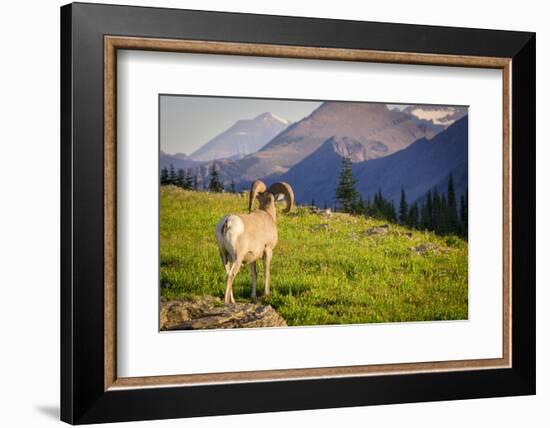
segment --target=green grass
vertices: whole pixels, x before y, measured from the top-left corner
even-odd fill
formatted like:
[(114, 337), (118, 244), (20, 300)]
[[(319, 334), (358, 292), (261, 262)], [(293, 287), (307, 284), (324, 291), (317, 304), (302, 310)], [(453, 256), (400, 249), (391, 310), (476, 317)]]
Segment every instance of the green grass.
[[(467, 319), (468, 291), (467, 243), (456, 237), (439, 237), (431, 233), (414, 231), (391, 224), (387, 234), (367, 236), (365, 230), (385, 223), (374, 219), (335, 213), (330, 220), (321, 215), (310, 213), (308, 208), (298, 207), (293, 215), (277, 214), (279, 242), (275, 249), (271, 269), (271, 296), (263, 298), (263, 270), (259, 262), (258, 295), (263, 303), (272, 305), (285, 319), (289, 325), (310, 325)], [(222, 216), (229, 213), (245, 213), (247, 209), (247, 198), (231, 194), (216, 194), (186, 191), (170, 186), (163, 186), (161, 190), (160, 231), (160, 262), (161, 296), (168, 299), (205, 295), (223, 297), (225, 286), (224, 271), (219, 258), (214, 232), (215, 226)], [(249, 267), (243, 266), (235, 281), (234, 292), (237, 301), (249, 301), (251, 282)], [(429, 250), (422, 254), (410, 249), (426, 243)]]

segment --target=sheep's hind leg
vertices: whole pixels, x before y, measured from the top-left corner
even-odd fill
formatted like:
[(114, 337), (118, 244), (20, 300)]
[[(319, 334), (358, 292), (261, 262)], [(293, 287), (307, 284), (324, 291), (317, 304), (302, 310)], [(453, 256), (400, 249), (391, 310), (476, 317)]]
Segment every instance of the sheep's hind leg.
[(263, 258), (264, 266), (264, 282), (265, 286), (264, 293), (265, 296), (268, 296), (270, 292), (270, 267), (272, 256), (272, 250), (266, 248)]
[(227, 280), (226, 287), (225, 298), (224, 300), (226, 304), (235, 303), (235, 300), (233, 294), (233, 285), (235, 277), (239, 271), (241, 267), (242, 263), (242, 258), (237, 258), (234, 263), (233, 263), (229, 272), (226, 276)]
[(229, 259), (228, 255), (220, 250), (220, 256), (222, 264), (224, 267), (226, 275), (227, 276), (229, 272), (231, 267), (231, 263)]
[(251, 298), (255, 301), (257, 301), (256, 289), (257, 279), (257, 270), (256, 263), (255, 261), (250, 264), (251, 273), (252, 277), (252, 289)]

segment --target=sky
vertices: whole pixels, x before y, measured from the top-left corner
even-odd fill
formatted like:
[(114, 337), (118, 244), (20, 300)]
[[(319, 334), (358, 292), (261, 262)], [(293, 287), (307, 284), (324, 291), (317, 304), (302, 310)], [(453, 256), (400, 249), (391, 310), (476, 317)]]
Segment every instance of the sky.
[(316, 101), (303, 101), (289, 100), (241, 98), (209, 97), (161, 95), (160, 100), (160, 147), (163, 152), (172, 154), (179, 153), (184, 153), (188, 155), (210, 140), (230, 127), (237, 121), (243, 119), (251, 119), (265, 112), (270, 112), (292, 122), (300, 121), (323, 103)]

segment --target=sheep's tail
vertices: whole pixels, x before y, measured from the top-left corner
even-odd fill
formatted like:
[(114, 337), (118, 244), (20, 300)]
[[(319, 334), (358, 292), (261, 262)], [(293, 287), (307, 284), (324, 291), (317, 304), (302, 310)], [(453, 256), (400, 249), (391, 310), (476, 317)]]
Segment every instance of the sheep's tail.
[(229, 220), (228, 222), (229, 217), (225, 217), (225, 219), (224, 219), (221, 231), (222, 231), (222, 235), (225, 236), (229, 228)]

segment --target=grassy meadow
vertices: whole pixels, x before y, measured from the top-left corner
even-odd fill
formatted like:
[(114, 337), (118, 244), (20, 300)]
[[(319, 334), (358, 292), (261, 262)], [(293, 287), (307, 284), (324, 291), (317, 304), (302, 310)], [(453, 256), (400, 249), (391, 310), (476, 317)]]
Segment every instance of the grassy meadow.
[[(371, 233), (386, 222), (375, 219), (336, 213), (329, 217), (322, 214), (312, 213), (308, 207), (299, 207), (289, 214), (279, 213), (277, 218), (279, 242), (275, 249), (271, 269), (271, 295), (267, 298), (263, 297), (263, 264), (258, 263), (258, 297), (262, 303), (271, 305), (285, 319), (289, 326), (437, 320), (459, 320), (468, 318), (468, 261), (467, 242), (454, 236), (440, 237), (432, 233), (415, 231), (391, 223), (385, 233)], [(162, 186), (160, 201), (160, 266), (161, 298), (172, 299), (208, 295), (224, 298), (225, 274), (219, 257), (214, 230), (219, 218), (228, 213), (247, 213), (247, 198), (240, 195), (186, 191), (172, 186)], [(245, 302), (250, 301), (251, 279), (249, 266), (243, 266), (235, 281), (234, 288), (235, 300)]]

